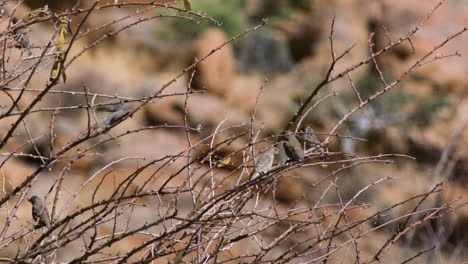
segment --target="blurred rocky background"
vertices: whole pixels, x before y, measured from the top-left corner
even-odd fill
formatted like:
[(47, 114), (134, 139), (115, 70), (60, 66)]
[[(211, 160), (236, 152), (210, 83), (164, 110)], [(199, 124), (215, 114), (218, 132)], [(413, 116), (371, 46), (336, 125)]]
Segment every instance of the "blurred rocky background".
[[(68, 71), (68, 81), (56, 89), (82, 93), (84, 84), (94, 93), (131, 97), (140, 97), (153, 93), (187, 66), (245, 29), (258, 24), (268, 17), (268, 25), (244, 36), (223, 48), (199, 66), (193, 79), (192, 88), (201, 92), (190, 96), (188, 108), (190, 125), (203, 127), (199, 138), (209, 135), (222, 121), (224, 127), (249, 122), (261, 86), (267, 81), (257, 104), (256, 123), (264, 136), (279, 132), (318, 82), (322, 81), (331, 60), (328, 39), (332, 17), (336, 15), (335, 32), (335, 49), (339, 53), (356, 43), (352, 50), (336, 67), (335, 73), (369, 56), (368, 39), (371, 32), (375, 32), (375, 50), (384, 47), (389, 41), (386, 30), (392, 40), (396, 40), (412, 29), (434, 5), (436, 1), (396, 0), (192, 0), (192, 10), (201, 10), (222, 22), (221, 26), (206, 21), (196, 22), (171, 18), (154, 19), (130, 28), (100, 44), (78, 59)], [(348, 216), (352, 219), (360, 219), (381, 209), (426, 191), (443, 179), (448, 180), (439, 198), (444, 202), (460, 198), (466, 203), (468, 196), (468, 126), (458, 128), (466, 121), (468, 113), (468, 61), (466, 57), (468, 38), (466, 33), (437, 54), (442, 55), (459, 50), (465, 56), (448, 58), (424, 66), (396, 88), (353, 116), (338, 133), (366, 139), (366, 141), (335, 139), (329, 150), (350, 152), (360, 156), (397, 153), (413, 156), (415, 160), (396, 158), (392, 164), (370, 164), (352, 168), (341, 174), (337, 180), (341, 197), (348, 200), (369, 183), (387, 176), (395, 179), (371, 189), (358, 200), (373, 205), (369, 210), (357, 210)], [(434, 221), (419, 228), (392, 248), (384, 263), (399, 263), (408, 257), (435, 244), (437, 248), (416, 263), (460, 263), (468, 258), (468, 207), (464, 205), (443, 221)], [(176, 153), (186, 147), (185, 131), (169, 129), (140, 132), (137, 137), (118, 139), (105, 145), (101, 155), (85, 157), (73, 164), (72, 175), (67, 175), (66, 187), (71, 191), (105, 164), (123, 157), (154, 158)], [(415, 52), (408, 42), (377, 58), (384, 76), (389, 83), (407, 70), (410, 65), (453, 32), (468, 24), (468, 1), (452, 0), (443, 4), (412, 39)], [(339, 166), (299, 168), (279, 186), (276, 197), (283, 208), (311, 204), (318, 199), (326, 185), (315, 187), (313, 192), (308, 189)], [(342, 78), (321, 91), (318, 98), (334, 92), (338, 94), (324, 101), (306, 117), (304, 122), (318, 132), (328, 132), (341, 116), (358, 102), (347, 78)], [(173, 96), (157, 100), (111, 131), (116, 134), (142, 125), (184, 125), (184, 96)], [(61, 111), (57, 116), (57, 144), (67, 142), (86, 126), (86, 111)], [(7, 163), (2, 170), (3, 189), (11, 189), (41, 163), (33, 158), (17, 158)], [(384, 87), (374, 66), (368, 65), (350, 73), (363, 98)], [(52, 112), (41, 112), (27, 119), (33, 137), (44, 156), (49, 151), (47, 133)], [(51, 0), (27, 0), (15, 10), (20, 17), (45, 4), (55, 11), (70, 9), (73, 1)], [(394, 230), (387, 228), (375, 232), (360, 240), (363, 255), (371, 256)], [(86, 27), (92, 29), (109, 20), (131, 14), (136, 9), (116, 8), (91, 17)], [(40, 106), (73, 105), (84, 102), (84, 97), (72, 93), (47, 96)], [(36, 26), (29, 34), (33, 46), (46, 44), (51, 28)], [(25, 153), (37, 154), (31, 144), (21, 146), (28, 134), (17, 134), (7, 148), (8, 152), (20, 149)], [(105, 31), (113, 31), (119, 28), (118, 23), (79, 40), (79, 46), (91, 44)], [(33, 188), (36, 193), (45, 195), (52, 181), (52, 175), (42, 175), (44, 180), (36, 182)], [(166, 94), (185, 92), (190, 74), (167, 89)], [(436, 170), (441, 154), (450, 146), (447, 167), (441, 171)], [(123, 171), (138, 167), (138, 161), (126, 160), (118, 164)], [(115, 253), (131, 248), (136, 241), (123, 241)], [(18, 213), (28, 220), (30, 207), (24, 204)], [(29, 88), (40, 89), (44, 83), (33, 80)], [(150, 11), (156, 14), (176, 14), (160, 8)], [(381, 217), (393, 218), (399, 216), (399, 209)], [(234, 143), (222, 156), (243, 145)], [(338, 201), (337, 194), (326, 196), (328, 202)], [(85, 204), (87, 194), (83, 191), (78, 198)], [(2, 93), (0, 97), (2, 105), (10, 100)], [(76, 28), (79, 17), (72, 21), (72, 28)], [(9, 124), (4, 122), (0, 124), (3, 132)], [(7, 23), (2, 20), (2, 31)], [(81, 1), (84, 8), (88, 1)]]

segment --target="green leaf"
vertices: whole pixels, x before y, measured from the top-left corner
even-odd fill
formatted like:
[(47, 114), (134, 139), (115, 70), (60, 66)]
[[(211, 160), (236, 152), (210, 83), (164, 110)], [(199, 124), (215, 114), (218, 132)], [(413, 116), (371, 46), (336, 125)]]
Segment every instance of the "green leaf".
[(183, 0), (185, 9), (190, 10), (191, 10), (191, 7), (190, 0)]

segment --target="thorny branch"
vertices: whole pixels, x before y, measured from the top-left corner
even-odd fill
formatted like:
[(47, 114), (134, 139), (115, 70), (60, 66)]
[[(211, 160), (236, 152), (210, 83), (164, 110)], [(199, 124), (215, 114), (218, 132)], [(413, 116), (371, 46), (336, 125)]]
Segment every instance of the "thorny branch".
[[(388, 51), (411, 39), (444, 1), (439, 1), (407, 35), (393, 42), (385, 27), (389, 44), (378, 50), (374, 50), (374, 33), (368, 39), (370, 56), (335, 74), (335, 66), (342, 58), (352, 52), (354, 45), (339, 54), (335, 49), (335, 16), (331, 22), (329, 41), (331, 62), (323, 79), (311, 91), (284, 128), (303, 136), (309, 132), (300, 132), (306, 116), (314, 111), (319, 104), (338, 94), (330, 93), (312, 103), (322, 89), (334, 81), (347, 76), (358, 104), (347, 113), (326, 133), (317, 133), (327, 137), (323, 142), (304, 142), (319, 145), (305, 150), (303, 159), (276, 162), (275, 155), (263, 157), (257, 153), (279, 145), (282, 134), (265, 136), (262, 129), (256, 130), (258, 121), (257, 108), (262, 102), (262, 96), (268, 92), (268, 81), (262, 84), (248, 121), (240, 125), (226, 125), (226, 121), (221, 122), (210, 132), (195, 123), (190, 112), (193, 97), (202, 93), (193, 89), (192, 84), (197, 67), (220, 50), (266, 25), (266, 20), (237, 34), (178, 72), (175, 76), (148, 95), (132, 97), (93, 91), (85, 84), (82, 91), (67, 91), (56, 88), (79, 58), (104, 41), (144, 22), (168, 17), (195, 23), (201, 19), (219, 25), (218, 21), (206, 14), (178, 7), (177, 2), (162, 4), (158, 1), (100, 3), (96, 0), (88, 8), (74, 8), (58, 13), (45, 10), (20, 23), (13, 23), (15, 9), (23, 3), (19, 1), (9, 16), (8, 27), (0, 33), (3, 42), (0, 88), (11, 104), (1, 110), (0, 121), (14, 120), (0, 138), (1, 170), (19, 157), (40, 161), (29, 173), (21, 173), (19, 180), (8, 178), (1, 171), (3, 192), (0, 201), (3, 225), (0, 235), (0, 250), (15, 249), (15, 253), (0, 260), (12, 263), (58, 263), (61, 249), (72, 247), (80, 248), (68, 256), (67, 263), (149, 263), (169, 260), (173, 263), (284, 263), (297, 262), (304, 263), (327, 262), (334, 258), (355, 258), (355, 263), (372, 263), (381, 260), (397, 242), (424, 223), (443, 217), (463, 204), (456, 200), (423, 208), (427, 201), (443, 191), (444, 181), (425, 192), (356, 218), (351, 217), (354, 211), (369, 209), (373, 204), (360, 203), (358, 198), (391, 177), (384, 177), (357, 190), (346, 199), (340, 194), (340, 179), (349, 171), (365, 164), (388, 164), (398, 157), (414, 159), (404, 154), (383, 154), (362, 156), (328, 150), (327, 146), (336, 138), (362, 139), (352, 136), (341, 136), (335, 132), (350, 117), (396, 86), (424, 65), (453, 56), (461, 56), (460, 52), (442, 56), (432, 56), (440, 49), (467, 31), (465, 27), (447, 37), (425, 54), (393, 81), (386, 80), (376, 58)], [(185, 149), (161, 156), (141, 157), (125, 153), (124, 157), (110, 158), (103, 164), (96, 163), (85, 180), (77, 184), (68, 184), (78, 163), (83, 160), (106, 156), (106, 146), (152, 131), (162, 131), (185, 134)], [(183, 123), (178, 125), (158, 124), (120, 130), (114, 128), (139, 114), (150, 104), (170, 97), (183, 97)], [(304, 181), (309, 191), (317, 194), (318, 199), (310, 203), (299, 200), (286, 204), (279, 203), (275, 195), (283, 183), (293, 177), (296, 170), (313, 167), (322, 168), (328, 166), (335, 168), (311, 182)], [(23, 202), (34, 194), (34, 188), (44, 173), (52, 179), (44, 200), (47, 208), (51, 202), (50, 227), (35, 230), (32, 219), (25, 221), (20, 212)], [(40, 49), (40, 55), (14, 59), (15, 40), (12, 35), (28, 31), (31, 26), (45, 22), (53, 24), (55, 30), (46, 45), (32, 45), (34, 50)], [(370, 62), (375, 65), (384, 88), (365, 99), (351, 78), (351, 73)], [(86, 128), (75, 127), (74, 134), (63, 143), (58, 135), (58, 119), (63, 112), (76, 112), (86, 110)], [(369, 259), (363, 262), (362, 239), (395, 223), (402, 224)], [(129, 15), (106, 22), (91, 30), (83, 30), (89, 18), (103, 10), (132, 7), (136, 9)], [(35, 138), (31, 134), (27, 121), (36, 114), (52, 114), (45, 134)], [(39, 103), (51, 96), (83, 97), (85, 103), (68, 105), (43, 105)], [(78, 15), (82, 17), (74, 34), (66, 37), (57, 23), (71, 20)], [(80, 40), (118, 23), (123, 25), (80, 47)], [(52, 74), (42, 89), (31, 88), (32, 79), (49, 70)], [(373, 227), (368, 227), (376, 218), (403, 208), (407, 211)], [(92, 112), (103, 108), (112, 109), (104, 121), (93, 126)], [(189, 74), (186, 91), (174, 91), (175, 84)], [(24, 125), (28, 137), (17, 145), (20, 124)], [(124, 252), (114, 252), (113, 248), (125, 243), (135, 243)], [(148, 14), (160, 8), (178, 13), (172, 15)], [(425, 249), (402, 262), (407, 263), (435, 248)], [(35, 142), (47, 137), (47, 151), (38, 147)], [(325, 197), (335, 191), (339, 199), (332, 203)], [(33, 145), (34, 153), (24, 153), (25, 146)], [(139, 217), (138, 211), (151, 211), (146, 217)], [(248, 179), (252, 171), (258, 172), (258, 177)], [(448, 160), (446, 152), (440, 162)], [(24, 243), (25, 247), (15, 247), (19, 243)]]

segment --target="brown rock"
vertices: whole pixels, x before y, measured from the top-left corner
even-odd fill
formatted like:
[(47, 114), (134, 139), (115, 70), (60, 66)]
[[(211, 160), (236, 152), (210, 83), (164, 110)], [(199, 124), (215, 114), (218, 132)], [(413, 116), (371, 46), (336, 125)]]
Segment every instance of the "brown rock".
[[(137, 112), (135, 117), (138, 117), (139, 112), (141, 112), (142, 120), (141, 118), (140, 123), (147, 122), (145, 123), (153, 125), (162, 124), (183, 124), (183, 118), (184, 112), (183, 108), (184, 104), (185, 96), (169, 96), (153, 101), (145, 105), (144, 111)], [(143, 82), (142, 86), (139, 90), (141, 96), (148, 96), (154, 93), (156, 87), (161, 87), (162, 83), (167, 83), (174, 77), (169, 73), (168, 76), (160, 75), (157, 80), (149, 78)], [(187, 83), (180, 81), (171, 85), (169, 93), (184, 93), (187, 88)]]
[[(232, 46), (228, 45), (219, 50), (218, 50), (198, 65), (196, 79), (196, 86), (203, 88), (217, 95), (222, 96), (229, 90), (234, 76), (234, 58)], [(196, 43), (195, 48), (195, 56), (199, 59), (205, 56), (228, 40), (224, 33), (220, 30), (216, 29), (210, 29), (202, 34)]]
[[(235, 108), (249, 113), (254, 109), (258, 94), (263, 83), (262, 77), (259, 75), (250, 75), (248, 76), (236, 76), (230, 89), (227, 93), (227, 97), (226, 100), (229, 105)], [(261, 103), (261, 97), (258, 102)]]
[(6, 191), (11, 191), (22, 183), (29, 175), (33, 173), (34, 169), (26, 164), (18, 161), (14, 159), (11, 159), (5, 163), (2, 167), (2, 172), (3, 176), (1, 180), (2, 185)]
[(233, 125), (237, 125), (243, 122), (248, 121), (250, 117), (246, 114), (239, 111), (235, 108), (229, 107), (213, 95), (205, 94), (203, 95), (195, 96), (190, 99), (191, 104), (187, 106), (191, 118), (193, 122), (202, 124), (204, 127), (208, 125), (215, 127), (221, 122), (224, 122), (225, 126)]
[(276, 194), (276, 198), (281, 201), (286, 203), (295, 201), (301, 199), (302, 195), (306, 192), (305, 191), (302, 186), (296, 179), (288, 177), (286, 178), (281, 178), (278, 185)]

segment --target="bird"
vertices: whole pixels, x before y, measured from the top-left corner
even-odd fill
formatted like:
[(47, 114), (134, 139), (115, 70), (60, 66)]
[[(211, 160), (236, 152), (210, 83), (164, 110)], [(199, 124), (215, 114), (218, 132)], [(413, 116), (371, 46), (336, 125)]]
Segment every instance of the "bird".
[[(23, 48), (27, 51), (29, 56), (32, 56), (31, 45), (29, 39), (26, 34), (24, 30), (25, 29), (16, 29), (18, 30), (14, 30), (12, 34), (14, 39), (17, 41), (17, 48)], [(18, 19), (17, 17), (13, 17), (12, 19), (12, 23), (13, 23), (16, 25), (20, 25), (20, 23), (18, 23)]]
[(121, 103), (122, 104), (116, 104), (103, 106), (98, 108), (99, 111), (108, 112), (110, 112), (103, 121), (96, 125), (95, 128), (105, 127), (106, 126), (114, 124), (120, 120), (132, 111), (132, 109), (128, 106)]
[(290, 160), (295, 161), (302, 161), (304, 158), (304, 152), (301, 144), (295, 135), (290, 131), (286, 131), (285, 135), (283, 137), (283, 144), (286, 154)]
[(261, 174), (263, 174), (269, 171), (272, 167), (275, 155), (279, 153), (279, 152), (278, 148), (274, 147), (270, 147), (270, 148), (263, 152), (258, 156), (257, 162), (253, 173), (251, 177), (252, 180), (256, 178)]
[(275, 162), (279, 163), (280, 164), (284, 164), (288, 162), (289, 158), (287, 154), (286, 153), (285, 146), (284, 142), (279, 142), (277, 146), (279, 152), (276, 156), (275, 154)]
[(48, 228), (52, 227), (51, 226), (51, 219), (49, 213), (47, 209), (44, 205), (42, 200), (38, 197), (38, 196), (34, 195), (27, 200), (32, 204), (32, 216), (34, 220), (34, 221), (38, 223), (35, 227), (37, 229), (45, 226)]
[(318, 149), (321, 151), (319, 152), (324, 152), (323, 147), (320, 141), (315, 134), (315, 132), (311, 127), (307, 126), (302, 130), (303, 132), (303, 138), (305, 142), (305, 144), (308, 150), (310, 151)]

